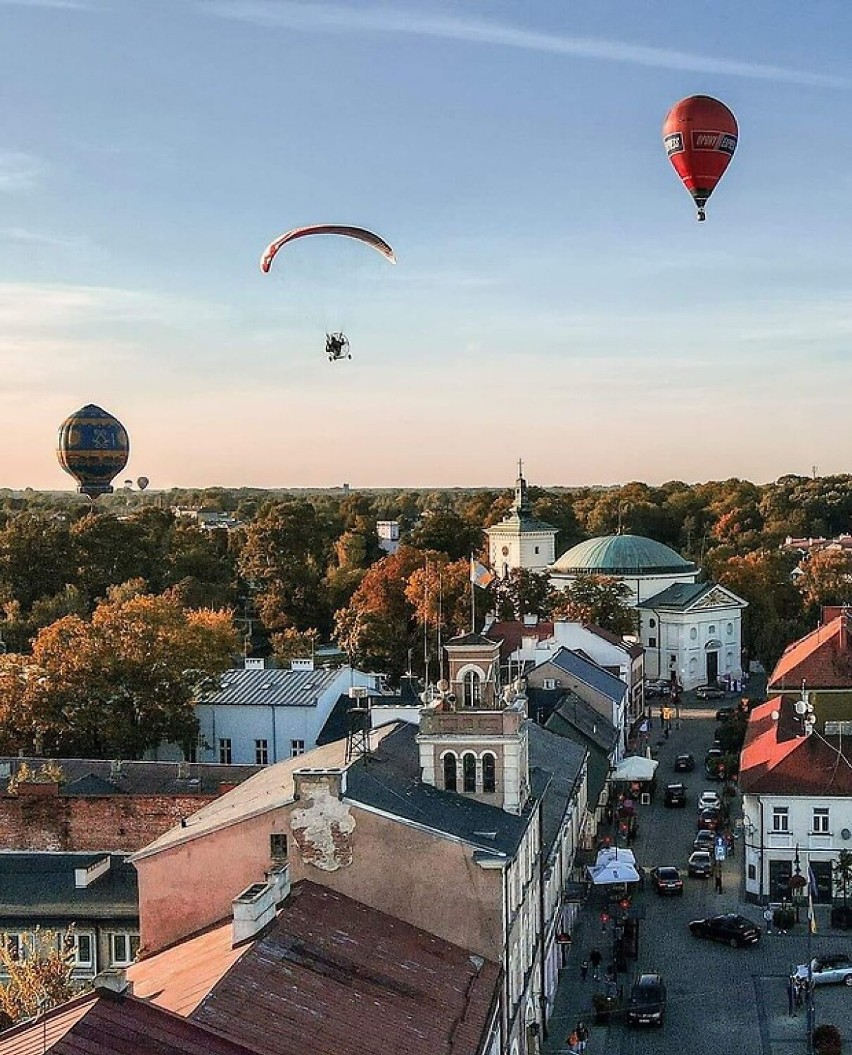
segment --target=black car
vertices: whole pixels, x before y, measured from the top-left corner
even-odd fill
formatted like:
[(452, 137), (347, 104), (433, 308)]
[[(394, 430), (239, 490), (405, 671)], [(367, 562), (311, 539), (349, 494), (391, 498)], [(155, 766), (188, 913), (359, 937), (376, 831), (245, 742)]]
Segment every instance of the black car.
[(664, 794), (664, 806), (674, 808), (681, 807), (685, 807), (687, 799), (686, 788), (683, 783), (673, 783), (666, 786)]
[(695, 767), (695, 760), (693, 755), (688, 753), (677, 755), (674, 764), (674, 770), (677, 772), (692, 772)]
[(688, 859), (688, 874), (690, 877), (703, 878), (708, 878), (712, 875), (714, 868), (714, 857), (709, 851), (697, 850), (692, 853)]
[(716, 722), (726, 722), (732, 718), (736, 713), (736, 708), (732, 706), (725, 706), (720, 708), (716, 711), (715, 718)]
[(683, 895), (684, 885), (683, 880), (678, 869), (672, 866), (660, 866), (651, 870), (651, 877), (656, 892), (661, 896), (668, 894)]
[(662, 1026), (666, 1007), (666, 988), (662, 978), (659, 974), (642, 974), (632, 988), (628, 1010), (628, 1023), (633, 1024), (646, 1024)]
[(704, 938), (725, 943), (734, 948), (755, 944), (759, 941), (761, 933), (760, 927), (741, 915), (734, 913), (729, 913), (692, 921), (688, 925), (692, 935), (699, 938)]

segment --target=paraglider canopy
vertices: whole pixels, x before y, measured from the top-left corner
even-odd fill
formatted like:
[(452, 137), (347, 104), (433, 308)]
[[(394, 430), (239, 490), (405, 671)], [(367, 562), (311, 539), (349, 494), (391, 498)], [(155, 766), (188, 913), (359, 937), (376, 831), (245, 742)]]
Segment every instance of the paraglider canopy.
[(662, 135), (667, 154), (678, 175), (693, 198), (697, 207), (699, 221), (706, 220), (704, 206), (727, 168), (736, 149), (738, 140), (738, 126), (735, 116), (725, 104), (709, 96), (699, 95), (680, 100), (670, 111), (663, 124)]
[(290, 230), (269, 244), (262, 254), (260, 265), (262, 272), (268, 273), (276, 255), (281, 248), (288, 243), (306, 236), (321, 235), (335, 235), (356, 239), (372, 247), (391, 263), (396, 263), (394, 251), (380, 236), (363, 228), (344, 225), (325, 224), (300, 227)]
[(68, 417), (60, 426), (57, 445), (57, 456), (61, 467), (78, 481), (78, 492), (87, 495), (94, 502), (101, 494), (113, 493), (112, 480), (126, 466), (129, 455), (129, 438), (124, 426), (112, 415), (95, 405), (87, 405)]

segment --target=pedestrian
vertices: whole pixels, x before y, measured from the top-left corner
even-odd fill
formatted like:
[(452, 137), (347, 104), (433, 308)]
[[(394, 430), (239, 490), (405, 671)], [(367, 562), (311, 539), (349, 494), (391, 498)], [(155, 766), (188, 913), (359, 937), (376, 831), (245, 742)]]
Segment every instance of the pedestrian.
[(589, 957), (589, 961), (592, 967), (593, 973), (593, 979), (597, 981), (600, 977), (600, 967), (602, 960), (602, 956), (600, 952), (597, 948), (593, 948), (590, 952)]
[(796, 1017), (797, 1013), (797, 999), (798, 995), (797, 991), (798, 987), (796, 978), (792, 974), (788, 980), (787, 988), (788, 1000), (788, 1013), (790, 1017)]
[(717, 869), (715, 876), (715, 889), (716, 893), (723, 893), (722, 877), (721, 872)]
[(582, 1055), (584, 1055), (588, 1041), (589, 1033), (588, 1029), (582, 1020), (577, 1022), (576, 1030), (579, 1043), (579, 1050)]
[(806, 987), (806, 982), (797, 976), (795, 978), (795, 1005), (796, 1009), (802, 1008), (804, 1004), (804, 1000)]
[(763, 917), (765, 922), (767, 934), (772, 934), (772, 929), (773, 913), (768, 904), (763, 913)]
[(573, 1055), (579, 1055), (580, 1050), (579, 1045), (579, 1038), (575, 1029), (569, 1035), (567, 1039), (567, 1044), (569, 1052)]
[(588, 960), (584, 958), (580, 966), (580, 972), (582, 981), (586, 981), (588, 973), (589, 965)]

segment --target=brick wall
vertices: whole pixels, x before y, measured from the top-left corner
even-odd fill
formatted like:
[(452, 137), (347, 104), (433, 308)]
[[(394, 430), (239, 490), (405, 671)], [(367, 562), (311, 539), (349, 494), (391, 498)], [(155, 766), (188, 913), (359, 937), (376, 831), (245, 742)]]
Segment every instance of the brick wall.
[(48, 797), (0, 796), (0, 850), (69, 852), (111, 850), (135, 851), (145, 846), (216, 797), (196, 794), (189, 796), (149, 795), (121, 795), (100, 797), (56, 796)]

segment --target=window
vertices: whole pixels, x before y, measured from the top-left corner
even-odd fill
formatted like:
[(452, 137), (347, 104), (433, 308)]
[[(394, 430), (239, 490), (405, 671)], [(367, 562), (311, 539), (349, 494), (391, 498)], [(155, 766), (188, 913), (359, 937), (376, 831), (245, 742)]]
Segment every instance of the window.
[(651, 648), (655, 648), (657, 644), (657, 640), (656, 637), (650, 637), (649, 640), (649, 647)]
[(494, 793), (496, 789), (496, 760), (494, 755), (490, 753), (484, 753), (482, 760), (482, 773), (483, 787), (482, 789), (484, 793)]
[(299, 756), (305, 752), (305, 741), (300, 739), (291, 739), (291, 757), (295, 757)]
[(675, 671), (677, 664), (677, 655), (673, 654), (669, 654), (669, 659), (670, 667)]
[(270, 836), (270, 855), (273, 859), (278, 860), (286, 859), (288, 855), (288, 839), (286, 834), (278, 833), (272, 833)]
[(443, 762), (444, 788), (446, 790), (455, 792), (457, 789), (457, 760), (455, 754), (451, 752), (444, 755)]
[(476, 671), (469, 671), (464, 675), (463, 686), (463, 706), (469, 708), (474, 708), (478, 706), (480, 702), (480, 674)]
[(232, 742), (230, 738), (224, 738), (219, 740), (219, 763), (229, 765), (232, 763)]
[(656, 627), (656, 621), (654, 618), (650, 618), (649, 621), (649, 627), (653, 629), (654, 628)]
[(773, 807), (772, 824), (772, 831), (778, 833), (785, 833), (789, 831), (789, 809), (786, 807), (777, 807)]
[(748, 876), (749, 880), (756, 880), (756, 866), (753, 864), (748, 864)]
[(539, 548), (540, 547), (536, 546), (534, 548), (534, 552), (537, 556), (539, 553)]
[(727, 636), (731, 637), (732, 635), (733, 637), (733, 624), (729, 622), (726, 627)]
[(555, 679), (545, 678), (543, 681), (543, 686), (544, 690), (553, 690), (557, 687), (557, 683)]
[(476, 756), (469, 752), (464, 754), (462, 759), (463, 777), (463, 788), (464, 792), (476, 792)]
[(71, 953), (73, 968), (94, 968), (94, 944), (93, 935), (89, 933), (72, 933), (57, 934), (55, 941), (57, 951), (61, 953)]
[(266, 765), (269, 763), (268, 740), (264, 739), (255, 739), (255, 763), (258, 765)]
[(716, 629), (715, 625), (710, 625), (708, 628), (708, 633), (711, 637), (712, 636), (716, 634)]
[(829, 834), (829, 825), (830, 813), (829, 808), (818, 807), (814, 807), (813, 812), (813, 825), (812, 830), (814, 834)]
[(139, 935), (134, 933), (118, 933), (110, 933), (110, 960), (112, 966), (126, 966), (134, 962), (139, 948)]
[(690, 639), (692, 640), (696, 640), (697, 636), (697, 628), (693, 627), (690, 630)]
[(198, 761), (197, 756), (197, 742), (193, 741), (187, 747), (185, 751), (185, 760), (190, 763), (195, 763)]

